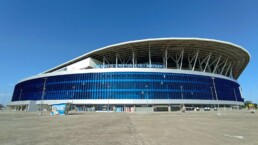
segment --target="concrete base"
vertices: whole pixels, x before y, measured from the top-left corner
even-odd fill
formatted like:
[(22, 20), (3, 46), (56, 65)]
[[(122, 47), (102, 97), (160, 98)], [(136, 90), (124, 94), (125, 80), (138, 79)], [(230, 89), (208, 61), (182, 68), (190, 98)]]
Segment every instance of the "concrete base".
[(11, 103), (7, 105), (11, 110), (18, 111), (24, 111), (31, 112), (35, 112), (39, 110), (39, 105), (36, 104), (36, 101), (20, 101), (18, 102), (11, 102)]

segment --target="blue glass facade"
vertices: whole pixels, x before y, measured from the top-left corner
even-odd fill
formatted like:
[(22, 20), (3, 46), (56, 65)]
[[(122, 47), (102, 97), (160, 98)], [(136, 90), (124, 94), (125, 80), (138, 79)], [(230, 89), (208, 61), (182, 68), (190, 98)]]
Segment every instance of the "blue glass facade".
[[(185, 74), (146, 72), (107, 72), (105, 73), (91, 73), (75, 74), (52, 76), (44, 78), (39, 78), (25, 81), (16, 85), (12, 99), (12, 101), (27, 100), (41, 100), (45, 80), (46, 80), (45, 89), (44, 100), (55, 100), (78, 99), (182, 99), (182, 94), (184, 99), (211, 100), (216, 100), (215, 92), (213, 82), (211, 77), (205, 76)], [(241, 97), (238, 83), (228, 80), (219, 78), (215, 78), (214, 80), (216, 87), (217, 95), (219, 100), (236, 101), (244, 101)]]

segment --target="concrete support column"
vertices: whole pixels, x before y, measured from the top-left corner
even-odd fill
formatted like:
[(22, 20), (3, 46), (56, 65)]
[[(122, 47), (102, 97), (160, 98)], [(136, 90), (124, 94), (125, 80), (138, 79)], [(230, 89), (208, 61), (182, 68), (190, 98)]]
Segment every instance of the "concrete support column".
[(95, 105), (93, 105), (93, 110), (96, 111), (95, 109)]
[(171, 105), (168, 105), (168, 112), (171, 112)]
[(192, 70), (193, 68), (191, 63), (189, 63), (188, 66), (189, 70)]
[(179, 69), (180, 69), (179, 63), (177, 61), (176, 63), (176, 68)]

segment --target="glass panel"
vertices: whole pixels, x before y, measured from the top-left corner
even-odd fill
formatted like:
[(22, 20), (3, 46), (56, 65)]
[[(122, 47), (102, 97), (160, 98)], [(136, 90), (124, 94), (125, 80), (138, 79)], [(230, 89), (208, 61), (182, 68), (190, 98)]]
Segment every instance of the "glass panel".
[[(195, 99), (212, 100), (216, 99), (213, 81), (211, 77), (196, 75), (166, 73), (168, 74), (161, 73), (139, 72), (114, 72), (110, 73), (91, 73), (67, 75), (48, 77), (46, 81), (46, 88), (43, 96), (45, 100), (81, 99), (183, 99)], [(27, 100), (40, 100), (42, 96), (45, 77), (22, 82), (16, 85), (13, 95), (12, 101)], [(214, 80), (218, 98), (219, 100), (244, 101), (241, 97), (238, 83), (228, 80), (216, 78)]]

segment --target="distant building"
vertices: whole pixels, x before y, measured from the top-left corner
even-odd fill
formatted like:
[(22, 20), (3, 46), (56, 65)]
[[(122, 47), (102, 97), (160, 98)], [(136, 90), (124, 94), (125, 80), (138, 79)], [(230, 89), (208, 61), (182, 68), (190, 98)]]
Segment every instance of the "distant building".
[(38, 105), (43, 104), (71, 103), (75, 105), (77, 109), (87, 111), (91, 110), (100, 111), (110, 110), (129, 111), (136, 110), (148, 106), (153, 110), (166, 107), (168, 111), (174, 106), (180, 105), (191, 106), (213, 106), (218, 104), (222, 106), (226, 106), (243, 105), (244, 100), (242, 97), (240, 85), (237, 81), (238, 78), (247, 65), (250, 59), (249, 53), (243, 48), (237, 45), (227, 42), (209, 39), (191, 38), (160, 38), (156, 39), (149, 39), (125, 42), (104, 47), (85, 54), (67, 62), (34, 76), (25, 79), (19, 82), (15, 87), (10, 107), (17, 109), (21, 106), (28, 110), (30, 102), (33, 102)]

